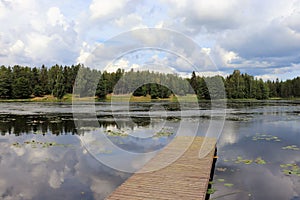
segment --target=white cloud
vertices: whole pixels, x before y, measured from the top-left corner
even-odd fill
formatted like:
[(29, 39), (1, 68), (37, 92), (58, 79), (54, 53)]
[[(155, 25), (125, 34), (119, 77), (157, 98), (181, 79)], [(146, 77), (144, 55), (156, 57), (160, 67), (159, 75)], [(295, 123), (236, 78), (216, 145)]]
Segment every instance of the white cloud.
[(0, 60), (1, 64), (10, 65), (19, 64), (33, 66), (44, 64), (74, 64), (74, 59), (78, 53), (77, 34), (74, 30), (74, 25), (73, 20), (67, 19), (62, 13), (60, 8), (47, 3), (43, 4), (33, 0), (19, 1), (0, 1), (0, 9), (4, 9), (7, 10), (5, 17), (0, 17), (0, 23), (6, 25), (0, 27), (0, 44), (3, 50), (0, 51)]
[(53, 7), (49, 8), (49, 9), (47, 13), (48, 21), (51, 26), (62, 26), (64, 30), (67, 30), (69, 26), (65, 19), (64, 15), (62, 15), (59, 8), (57, 7)]
[(55, 189), (59, 188), (62, 183), (63, 183), (64, 179), (63, 174), (62, 172), (58, 173), (56, 170), (52, 170), (51, 174), (50, 172), (50, 177), (48, 182), (50, 186), (51, 187)]
[(83, 42), (80, 49), (80, 53), (76, 61), (78, 63), (86, 63), (86, 62), (88, 58), (91, 54), (93, 49), (92, 48), (88, 43), (84, 42)]
[(21, 40), (17, 40), (10, 48), (10, 52), (13, 54), (18, 54), (23, 53), (24, 48), (24, 44)]
[(265, 74), (263, 75), (259, 75), (254, 77), (258, 79), (263, 79), (264, 81), (269, 80), (276, 80), (277, 76), (273, 74)]
[(115, 22), (117, 26), (122, 28), (127, 27), (143, 27), (142, 22), (143, 21), (141, 17), (142, 16), (140, 16), (135, 13), (132, 13), (126, 16), (122, 16), (119, 18), (115, 20)]
[(94, 19), (105, 17), (106, 17), (115, 13), (116, 12), (121, 10), (128, 1), (129, 0), (108, 0), (110, 1), (104, 0), (93, 0), (89, 8), (90, 8), (91, 14), (91, 18)]
[(94, 195), (93, 193), (95, 199), (103, 199), (113, 191), (114, 187), (114, 186), (110, 181), (106, 180), (101, 180), (101, 179), (96, 177), (92, 177), (92, 180), (90, 188), (94, 193)]
[(197, 75), (205, 77), (211, 77), (219, 75), (220, 76), (225, 77), (229, 75), (230, 74), (224, 73), (226, 72), (214, 71), (202, 71), (204, 72), (200, 72), (196, 73)]
[[(209, 54), (216, 60), (216, 64), (226, 69), (241, 68), (246, 69), (257, 75), (268, 72), (267, 68), (282, 68), (282, 66), (291, 66), (291, 63), (300, 63), (300, 45), (300, 26), (298, 18), (300, 17), (300, 1), (268, 0), (262, 2), (257, 0), (252, 1), (248, 0), (242, 1), (235, 0), (223, 1), (214, 0), (210, 1), (202, 0), (161, 0), (156, 2), (148, 1), (122, 0), (93, 0), (89, 2), (81, 0), (76, 3), (56, 1), (43, 2), (32, 0), (21, 1), (17, 0), (6, 1), (0, 1), (0, 23), (4, 26), (0, 26), (0, 63), (7, 65), (21, 64), (31, 66), (44, 64), (49, 65), (56, 64), (73, 64), (77, 62), (84, 62), (97, 43), (102, 42), (122, 32), (144, 27), (162, 27), (185, 33), (203, 47), (211, 50)], [(147, 37), (136, 32), (132, 39), (146, 45), (155, 45), (162, 41), (168, 41), (168, 35), (161, 35), (153, 37)], [(184, 45), (179, 40), (174, 42), (174, 51), (181, 55), (199, 64), (207, 62), (205, 60), (200, 61), (192, 51), (186, 53), (179, 47)]]

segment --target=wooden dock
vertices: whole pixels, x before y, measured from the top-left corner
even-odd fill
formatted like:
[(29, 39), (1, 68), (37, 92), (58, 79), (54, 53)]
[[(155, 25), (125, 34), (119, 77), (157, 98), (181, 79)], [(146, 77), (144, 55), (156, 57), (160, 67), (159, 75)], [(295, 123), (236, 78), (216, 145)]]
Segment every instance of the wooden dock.
[[(206, 138), (206, 147), (210, 146), (208, 153), (204, 158), (199, 159), (199, 151), (204, 139), (203, 137), (195, 137), (193, 141), (188, 137), (181, 136), (176, 138), (144, 166), (139, 172), (134, 174), (114, 191), (111, 195), (107, 197), (107, 200), (121, 200), (162, 199), (168, 200), (179, 199), (190, 199), (194, 200), (196, 199), (203, 200), (205, 199), (212, 166), (213, 164), (213, 159), (215, 151), (216, 140)], [(191, 144), (177, 160), (178, 153), (188, 146), (185, 145), (191, 140)], [(159, 170), (153, 171), (153, 169), (161, 168), (161, 166), (165, 166), (167, 164), (167, 166)]]

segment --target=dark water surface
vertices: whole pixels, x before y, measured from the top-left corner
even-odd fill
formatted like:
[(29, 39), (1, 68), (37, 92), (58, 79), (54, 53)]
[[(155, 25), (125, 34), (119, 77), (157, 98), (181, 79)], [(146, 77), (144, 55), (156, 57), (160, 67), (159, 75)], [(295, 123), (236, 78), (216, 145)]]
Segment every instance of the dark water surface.
[[(98, 161), (82, 144), (82, 139), (90, 141), (97, 147), (95, 152), (109, 156), (116, 153), (107, 149), (103, 149), (97, 138), (98, 132), (112, 135), (108, 136), (112, 142), (124, 150), (140, 153), (149, 152), (163, 148), (175, 136), (167, 133), (176, 133), (179, 128), (187, 135), (191, 135), (196, 131), (196, 135), (205, 135), (210, 121), (222, 122), (217, 110), (211, 111), (209, 102), (202, 102), (199, 107), (187, 105), (183, 111), (178, 104), (165, 102), (161, 103), (135, 103), (129, 105), (129, 114), (126, 105), (120, 103), (113, 106), (107, 103), (97, 103), (95, 107), (97, 118), (89, 117), (90, 106), (83, 104), (77, 105), (84, 119), (80, 119), (81, 127), (74, 125), (80, 120), (72, 115), (72, 105), (55, 103), (0, 103), (0, 195), (0, 199), (103, 199), (132, 174), (112, 169)], [(300, 101), (268, 101), (240, 102), (234, 101), (227, 104), (226, 119), (218, 145), (218, 157), (212, 188), (216, 191), (211, 195), (211, 199), (257, 199), (261, 200), (270, 199), (300, 199)], [(121, 157), (121, 162), (134, 162)], [(154, 136), (159, 132), (166, 133), (166, 135)], [(94, 127), (94, 120), (98, 121), (98, 127)], [(127, 136), (118, 136), (124, 132)], [(190, 128), (197, 125), (198, 129)], [(211, 113), (215, 114), (212, 118)]]

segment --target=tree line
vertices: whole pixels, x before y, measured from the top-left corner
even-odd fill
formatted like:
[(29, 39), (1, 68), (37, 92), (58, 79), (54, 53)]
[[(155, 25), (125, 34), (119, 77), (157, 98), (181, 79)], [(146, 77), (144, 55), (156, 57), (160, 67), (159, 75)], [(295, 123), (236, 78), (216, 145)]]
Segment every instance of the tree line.
[[(175, 74), (165, 74), (156, 72), (144, 71), (126, 71), (119, 69), (114, 72), (101, 71), (85, 67), (81, 64), (66, 66), (55, 65), (51, 67), (42, 66), (33, 68), (16, 65), (12, 67), (0, 66), (0, 99), (24, 99), (34, 97), (41, 97), (47, 95), (52, 95), (60, 99), (67, 93), (74, 93), (80, 97), (95, 96), (102, 100), (109, 94), (132, 94), (135, 96), (145, 96), (150, 95), (152, 99), (159, 98), (165, 98), (169, 97), (173, 94), (179, 95), (196, 94), (199, 99), (214, 99), (219, 98), (240, 99), (247, 99), (251, 98), (255, 99), (282, 98), (287, 98), (300, 97), (300, 76), (291, 80), (281, 81), (277, 79), (274, 81), (258, 79), (253, 76), (243, 73), (238, 70), (234, 70), (234, 72), (225, 78), (221, 76), (205, 77), (196, 75), (194, 71), (189, 78), (183, 78)], [(225, 87), (225, 91), (220, 88)]]

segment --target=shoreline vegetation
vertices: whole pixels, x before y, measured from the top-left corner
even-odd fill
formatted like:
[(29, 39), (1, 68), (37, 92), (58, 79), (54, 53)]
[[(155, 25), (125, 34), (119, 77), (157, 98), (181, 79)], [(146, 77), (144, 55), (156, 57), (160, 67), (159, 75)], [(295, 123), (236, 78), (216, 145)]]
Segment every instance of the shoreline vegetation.
[[(146, 102), (159, 102), (163, 101), (174, 102), (194, 102), (197, 97), (196, 95), (176, 96), (171, 96), (167, 98), (150, 99), (152, 97), (148, 95), (144, 97), (145, 96), (134, 96), (130, 94), (124, 95), (113, 95), (113, 97), (112, 98), (112, 94), (107, 95), (105, 99), (98, 99), (96, 96), (92, 97), (85, 97), (77, 98), (79, 97), (73, 99), (73, 95), (71, 94), (67, 94), (61, 99), (56, 98), (52, 95), (46, 95), (43, 97), (36, 97), (24, 99), (0, 99), (0, 103), (19, 102), (32, 102), (43, 103), (41, 102), (50, 103), (72, 103), (73, 100), (77, 102), (89, 102), (93, 101), (98, 102), (135, 102), (139, 103)], [(262, 100), (260, 100), (252, 98), (246, 99), (245, 98), (241, 99), (230, 99), (226, 98), (228, 99), (220, 99), (220, 101), (224, 100), (228, 101), (241, 102), (245, 101), (246, 102), (258, 102)], [(296, 97), (290, 98), (282, 98), (276, 97), (278, 98), (272, 98), (266, 99), (263, 101), (268, 100), (274, 101), (295, 100), (300, 100), (300, 98), (294, 98)], [(201, 99), (203, 100), (199, 100), (197, 101), (204, 102), (208, 101), (210, 100)]]
[(73, 97), (78, 101), (89, 101), (95, 99), (95, 101), (125, 101), (138, 102), (161, 101), (203, 101), (212, 99), (216, 100), (228, 99), (245, 100), (249, 101), (254, 100), (261, 100), (300, 99), (300, 76), (291, 80), (281, 81), (278, 80), (274, 81), (258, 79), (253, 76), (243, 73), (238, 70), (234, 70), (233, 73), (226, 77), (218, 76), (209, 77), (199, 76), (193, 71), (190, 78), (184, 78), (174, 74), (167, 74), (150, 71), (125, 71), (119, 68), (114, 72), (100, 71), (95, 69), (91, 69), (79, 64), (78, 65), (64, 66), (55, 65), (49, 68), (43, 65), (40, 69), (36, 67), (32, 68), (16, 65), (12, 67), (0, 66), (0, 102), (72, 102)]

